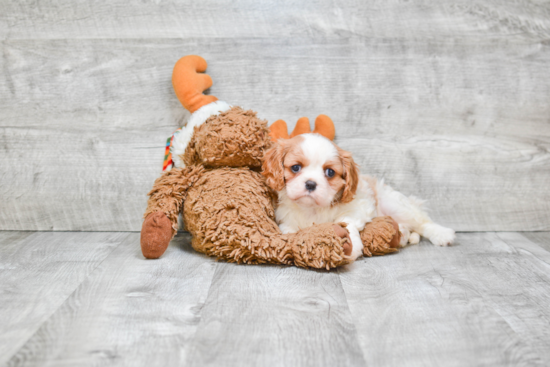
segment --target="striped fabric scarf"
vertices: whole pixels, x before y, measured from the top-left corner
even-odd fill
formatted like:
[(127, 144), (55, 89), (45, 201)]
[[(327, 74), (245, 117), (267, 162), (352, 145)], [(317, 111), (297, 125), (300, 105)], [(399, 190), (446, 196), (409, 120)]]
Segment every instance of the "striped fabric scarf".
[(166, 144), (164, 160), (163, 165), (163, 171), (170, 171), (173, 167), (173, 162), (172, 158), (171, 149), (173, 141), (175, 135), (181, 131), (181, 128), (179, 128), (167, 139)]

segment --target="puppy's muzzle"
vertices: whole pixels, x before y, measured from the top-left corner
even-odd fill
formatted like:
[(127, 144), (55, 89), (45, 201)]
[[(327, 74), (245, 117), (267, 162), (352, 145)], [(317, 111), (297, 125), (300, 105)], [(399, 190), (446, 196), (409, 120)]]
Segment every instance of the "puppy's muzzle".
[(309, 180), (305, 182), (305, 184), (306, 190), (311, 192), (315, 190), (317, 185), (317, 183), (313, 181)]

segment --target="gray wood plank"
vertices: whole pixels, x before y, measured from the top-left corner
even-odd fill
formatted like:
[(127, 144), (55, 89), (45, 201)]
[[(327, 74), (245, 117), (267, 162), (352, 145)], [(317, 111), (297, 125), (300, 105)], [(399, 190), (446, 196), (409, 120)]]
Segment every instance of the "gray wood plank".
[(500, 232), (495, 234), (496, 239), (491, 241), (493, 246), (498, 245), (505, 254), (491, 261), (492, 269), (491, 274), (483, 273), (486, 281), (480, 283), (480, 290), (488, 295), (487, 299), (495, 309), (507, 322), (521, 338), (534, 348), (546, 364), (550, 363), (550, 312), (549, 306), (550, 302), (550, 253), (526, 238), (523, 234), (512, 232)]
[(449, 1), (418, 2), (400, 1), (389, 2), (373, 1), (338, 1), (318, 0), (314, 3), (289, 1), (264, 1), (260, 3), (251, 0), (183, 2), (174, 0), (154, 2), (115, 0), (107, 2), (75, 3), (69, 0), (32, 2), (28, 1), (4, 2), (0, 8), (0, 34), (9, 39), (52, 38), (180, 38), (199, 37), (203, 38), (222, 37), (233, 38), (256, 37), (345, 37), (356, 36), (379, 38), (434, 38), (445, 39), (461, 34), (472, 36), (482, 33), (499, 37), (505, 36), (516, 37), (536, 35), (546, 38), (550, 33), (550, 11), (547, 3), (523, 0), (508, 2), (493, 0), (479, 0), (461, 3)]
[(548, 297), (550, 289), (550, 269), (547, 263), (550, 254), (516, 234), (460, 233), (458, 239), (458, 245), (447, 248), (437, 248), (425, 242), (405, 249), (396, 255), (362, 260), (340, 273), (352, 315), (356, 321), (361, 344), (368, 365), (402, 365), (405, 360), (409, 366), (465, 366), (488, 365), (510, 366), (521, 365), (547, 365), (550, 358), (546, 346), (550, 343)]
[(8, 362), (7, 366), (71, 365), (176, 366), (186, 360), (190, 346), (201, 317), (201, 313), (217, 262), (192, 250), (190, 246), (190, 236), (178, 235), (160, 260), (145, 260), (141, 254), (139, 247), (139, 234), (126, 234), (123, 242), (100, 264), (92, 275), (81, 284)]
[(11, 231), (0, 231), (0, 249), (1, 247), (3, 252), (7, 250), (5, 249), (17, 247), (20, 243), (33, 234), (33, 232)]
[(301, 366), (338, 365), (478, 366), (547, 365), (550, 360), (550, 309), (550, 253), (520, 233), (460, 233), (456, 247), (439, 248), (425, 242), (389, 256), (364, 259), (337, 272), (309, 271), (292, 267), (246, 266), (216, 262), (191, 250), (188, 234), (178, 235), (161, 260), (147, 261), (139, 254), (139, 234), (0, 232), (0, 365), (14, 366), (55, 365), (232, 365)]
[(546, 189), (550, 170), (549, 79), (540, 77), (546, 74), (550, 51), (542, 40), (517, 38), (461, 37), (448, 42), (426, 39), (379, 39), (354, 36), (330, 39), (300, 38), (289, 40), (274, 39), (96, 40), (5, 40), (0, 89), (0, 176), (5, 183), (0, 210), (0, 229), (67, 230), (139, 230), (149, 188), (160, 171), (165, 139), (187, 116), (171, 91), (170, 75), (173, 64), (182, 54), (199, 53), (210, 62), (209, 72), (214, 80), (213, 94), (229, 102), (258, 110), (260, 115), (270, 121), (284, 117), (292, 127), (298, 116), (331, 115), (337, 126), (337, 143), (353, 152), (364, 171), (384, 178), (398, 190), (428, 199), (434, 219), (457, 230), (546, 230), (550, 228), (550, 192)]
[(220, 263), (217, 268), (208, 297), (202, 309), (201, 321), (187, 362), (192, 366), (361, 366), (365, 363), (358, 344), (354, 321), (350, 315), (345, 296), (337, 273), (299, 269), (294, 267), (260, 266), (241, 266), (233, 264)]
[(122, 233), (65, 233), (0, 232), (0, 365), (7, 361), (39, 328), (58, 308), (86, 277), (90, 275), (94, 270), (128, 234)]
[(550, 251), (550, 232), (521, 232), (521, 234), (532, 242), (535, 243), (548, 251)]

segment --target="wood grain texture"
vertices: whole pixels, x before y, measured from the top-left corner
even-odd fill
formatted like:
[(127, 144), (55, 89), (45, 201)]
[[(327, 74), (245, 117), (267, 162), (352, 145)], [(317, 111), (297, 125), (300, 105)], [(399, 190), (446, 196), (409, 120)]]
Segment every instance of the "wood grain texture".
[[(326, 45), (289, 45), (284, 59), (267, 54), (242, 60), (238, 58), (255, 42), (212, 41), (213, 52), (204, 56), (212, 60), (211, 72), (216, 83), (212, 92), (221, 98), (254, 108), (271, 121), (281, 117), (293, 122), (295, 116), (328, 113), (337, 123), (338, 144), (353, 152), (364, 171), (386, 178), (397, 189), (429, 199), (434, 219), (459, 230), (510, 229), (546, 229), (549, 224), (548, 191), (546, 187), (549, 170), (547, 107), (542, 99), (550, 93), (544, 89), (546, 80), (535, 76), (545, 72), (544, 62), (550, 54), (548, 50), (531, 64), (518, 62), (517, 67), (531, 74), (528, 89), (538, 84), (542, 94), (533, 101), (528, 93), (519, 107), (508, 102), (516, 96), (511, 92), (507, 98), (503, 90), (518, 90), (512, 78), (518, 68), (500, 66), (500, 59), (485, 60), (487, 70), (494, 69), (500, 84), (508, 84), (508, 89), (483, 79), (482, 73), (471, 76), (461, 57), (440, 62), (463, 76), (450, 82), (444, 105), (453, 105), (452, 110), (430, 105), (430, 85), (406, 94), (402, 75), (395, 76), (392, 71), (402, 70), (406, 75), (407, 64), (417, 62), (430, 54), (428, 45), (415, 45), (416, 52), (425, 54), (408, 60), (395, 57), (390, 49), (373, 49), (342, 44), (331, 46), (333, 58), (322, 58)], [(61, 68), (58, 57), (39, 59), (32, 62), (41, 71), (32, 76), (30, 66), (10, 75), (23, 90), (6, 98), (6, 113), (2, 117), (2, 178), (12, 184), (3, 188), (4, 203), (0, 215), (3, 229), (104, 230), (139, 230), (147, 192), (160, 171), (164, 139), (186, 116), (170, 91), (169, 78), (172, 63), (179, 55), (199, 51), (173, 43), (90, 41), (79, 41), (81, 53), (70, 55), (62, 62), (75, 68), (72, 76), (52, 75)], [(26, 59), (36, 52), (33, 41), (25, 46), (9, 48), (20, 54), (16, 59)], [(52, 94), (42, 93), (23, 102), (31, 85), (48, 85)], [(53, 41), (45, 55), (65, 54), (67, 41)], [(256, 45), (274, 52), (285, 45), (280, 42), (255, 41)], [(435, 68), (426, 64), (419, 80), (434, 78)], [(81, 68), (77, 65), (94, 58), (105, 63), (99, 68), (95, 62)], [(485, 97), (472, 97), (472, 90), (483, 90)], [(504, 42), (501, 52), (510, 52), (511, 43)], [(53, 115), (43, 115), (44, 110), (60, 110)], [(374, 85), (385, 86), (385, 97)], [(358, 62), (367, 56), (376, 63)], [(235, 60), (216, 64), (221, 57)], [(111, 51), (120, 55), (113, 64)], [(21, 165), (24, 156), (35, 158)], [(80, 83), (87, 77), (94, 81), (89, 84)], [(472, 88), (461, 88), (462, 83), (473, 84)], [(148, 79), (150, 73), (164, 76)], [(60, 99), (67, 108), (57, 106)], [(133, 72), (144, 76), (132, 78)]]
[(521, 234), (532, 242), (535, 243), (548, 251), (550, 251), (550, 232), (522, 232)]
[(201, 313), (201, 319), (188, 362), (192, 366), (361, 366), (365, 363), (357, 341), (356, 331), (337, 272), (310, 271), (293, 267), (261, 266), (238, 266), (231, 264), (220, 263), (217, 268), (209, 294)]
[(442, 248), (423, 242), (393, 255), (362, 259), (352, 265), (332, 272), (303, 270), (293, 267), (253, 266), (219, 263), (192, 250), (189, 235), (179, 234), (160, 260), (146, 260), (140, 255), (137, 233), (62, 233), (0, 232), (0, 366), (89, 366), (103, 365), (126, 366), (210, 366), (403, 366), (547, 366), (550, 361), (550, 308), (550, 253), (521, 233), (509, 232), (485, 233), (460, 233), (457, 246)]
[(384, 178), (398, 190), (428, 199), (435, 220), (456, 230), (550, 230), (550, 195), (546, 185), (550, 178), (550, 80), (547, 76), (550, 57), (550, 5), (546, 2), (480, 0), (464, 4), (442, 1), (421, 3), (401, 1), (297, 2), (149, 2), (116, 0), (85, 5), (67, 1), (13, 2), (0, 5), (0, 39), (2, 43), (0, 99), (0, 229), (23, 230), (139, 230), (149, 188), (160, 172), (166, 138), (188, 118), (173, 93), (170, 82), (171, 69), (178, 57), (193, 53), (205, 56), (215, 83), (210, 92), (223, 100), (255, 110), (270, 122), (283, 117), (292, 128), (298, 117), (327, 113), (337, 124), (337, 144), (353, 153), (364, 171)]
[(425, 242), (405, 249), (396, 255), (363, 260), (340, 272), (342, 282), (356, 325), (367, 365), (402, 365), (405, 360), (409, 366), (462, 366), (485, 365), (513, 366), (520, 365), (547, 365), (550, 358), (547, 346), (550, 342), (548, 296), (550, 289), (549, 254), (520, 235), (511, 233), (473, 233), (459, 235), (457, 247), (437, 248)]
[(0, 31), (6, 39), (123, 38), (187, 38), (191, 37), (210, 38), (222, 37), (231, 38), (257, 37), (262, 38), (287, 37), (344, 37), (355, 36), (381, 38), (436, 38), (445, 39), (459, 35), (476, 36), (482, 33), (495, 36), (534, 37), (547, 38), (550, 34), (550, 11), (546, 2), (522, 0), (511, 2), (504, 2), (496, 0), (477, 0), (461, 3), (446, 1), (425, 1), (420, 3), (405, 1), (333, 1), (319, 0), (304, 2), (291, 0), (258, 2), (253, 0), (182, 2), (176, 0), (162, 1), (115, 0), (107, 2), (77, 3), (67, 0), (49, 0), (38, 3), (30, 0), (2, 3), (0, 15)]
[(7, 361), (39, 328), (66, 300), (70, 295), (121, 242), (129, 234), (119, 233), (41, 233), (19, 232), (0, 232), (0, 365)]
[(550, 302), (550, 253), (529, 240), (519, 233), (504, 232), (495, 234), (495, 238), (488, 237), (493, 247), (501, 248), (505, 256), (499, 256), (498, 261), (491, 261), (494, 271), (490, 274), (478, 272), (478, 276), (484, 277), (486, 281), (480, 283), (479, 291), (487, 295), (486, 298), (497, 312), (502, 316), (518, 335), (532, 347), (547, 365), (550, 361), (550, 310), (548, 306)]
[(174, 240), (161, 260), (154, 261), (144, 259), (137, 244), (139, 240), (139, 234), (124, 234), (125, 239), (94, 272), (75, 291), (8, 362), (6, 366), (63, 365), (83, 365), (168, 366), (181, 365), (186, 358), (197, 327), (216, 264), (213, 260), (193, 251), (190, 246), (189, 235), (180, 235)]

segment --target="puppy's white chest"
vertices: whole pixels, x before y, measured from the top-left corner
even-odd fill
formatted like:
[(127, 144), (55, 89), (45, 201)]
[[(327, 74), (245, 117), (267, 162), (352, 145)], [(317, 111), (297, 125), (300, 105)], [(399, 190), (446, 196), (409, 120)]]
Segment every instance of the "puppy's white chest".
[(288, 211), (283, 208), (279, 207), (276, 213), (278, 223), (282, 232), (285, 233), (293, 233), (316, 224), (320, 224), (334, 222), (336, 218), (333, 212), (326, 210), (321, 211), (307, 208), (299, 208), (298, 210)]
[(276, 219), (282, 232), (285, 233), (293, 233), (316, 224), (333, 223), (342, 221), (352, 225), (361, 230), (367, 222), (371, 221), (376, 215), (374, 198), (368, 186), (360, 184), (356, 197), (352, 202), (344, 204), (339, 204), (328, 207), (305, 207), (300, 205), (289, 199), (284, 190), (279, 193), (279, 204), (276, 210)]

